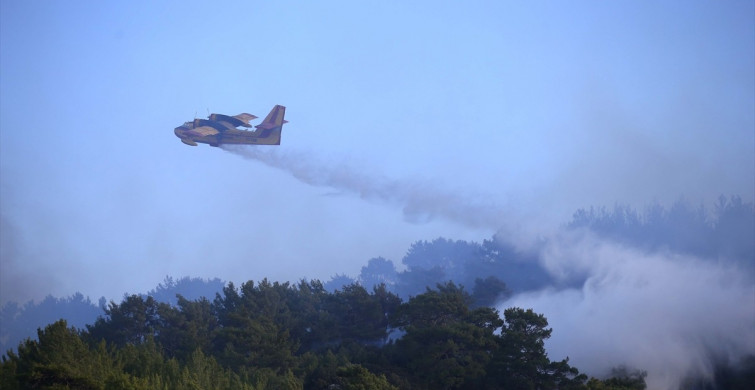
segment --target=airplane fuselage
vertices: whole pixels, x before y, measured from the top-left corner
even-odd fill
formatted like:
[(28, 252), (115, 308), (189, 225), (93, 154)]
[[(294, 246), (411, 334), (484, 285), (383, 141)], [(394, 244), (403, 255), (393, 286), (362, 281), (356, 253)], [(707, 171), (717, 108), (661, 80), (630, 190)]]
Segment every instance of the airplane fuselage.
[(191, 146), (197, 146), (197, 143), (202, 143), (217, 147), (221, 144), (235, 144), (280, 145), (281, 133), (281, 129), (263, 130), (254, 130), (256, 131), (231, 129), (220, 132), (216, 134), (202, 136), (191, 132), (192, 129), (185, 125), (192, 123), (188, 121), (186, 124), (175, 128), (174, 133), (184, 143)]

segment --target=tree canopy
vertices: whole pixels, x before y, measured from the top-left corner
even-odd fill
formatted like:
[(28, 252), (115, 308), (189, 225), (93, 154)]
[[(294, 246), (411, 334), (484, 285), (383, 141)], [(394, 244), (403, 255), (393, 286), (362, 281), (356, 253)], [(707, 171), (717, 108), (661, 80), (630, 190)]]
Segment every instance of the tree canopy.
[(249, 281), (238, 287), (230, 283), (212, 301), (202, 298), (193, 301), (178, 295), (175, 306), (139, 295), (127, 296), (121, 303), (109, 302), (102, 316), (84, 329), (70, 327), (64, 319), (38, 330), (38, 340), (28, 339), (2, 357), (0, 364), (0, 386), (4, 389), (303, 389), (427, 389), (534, 388), (546, 389), (643, 388), (644, 380), (635, 382), (589, 379), (566, 361), (554, 362), (548, 358), (543, 343), (552, 333), (544, 316), (518, 308), (507, 309), (502, 319), (494, 308), (472, 305), (473, 297), (461, 286), (449, 281), (403, 301), (382, 283), (370, 291), (356, 283), (329, 293), (319, 281), (302, 281), (296, 284), (263, 281)]

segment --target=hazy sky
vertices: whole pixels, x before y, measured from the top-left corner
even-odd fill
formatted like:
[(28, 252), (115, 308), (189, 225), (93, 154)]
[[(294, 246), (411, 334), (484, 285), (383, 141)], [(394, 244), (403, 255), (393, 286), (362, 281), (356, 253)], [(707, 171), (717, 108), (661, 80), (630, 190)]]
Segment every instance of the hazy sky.
[[(116, 299), (126, 292), (143, 292), (156, 286), (166, 275), (212, 277), (239, 282), (266, 277), (276, 280), (327, 279), (337, 273), (357, 274), (370, 257), (383, 256), (398, 262), (413, 241), (440, 237), (475, 240), (489, 238), (501, 227), (511, 232), (525, 225), (548, 226), (566, 222), (577, 208), (624, 203), (639, 207), (655, 200), (666, 204), (682, 196), (694, 203), (711, 202), (721, 193), (755, 199), (755, 2), (502, 2), (381, 1), (377, 2), (173, 2), (29, 1), (0, 1), (0, 122), (1, 302), (75, 293)], [(185, 146), (173, 135), (173, 127), (212, 112), (264, 116), (276, 103), (288, 106), (282, 146), (253, 150)]]

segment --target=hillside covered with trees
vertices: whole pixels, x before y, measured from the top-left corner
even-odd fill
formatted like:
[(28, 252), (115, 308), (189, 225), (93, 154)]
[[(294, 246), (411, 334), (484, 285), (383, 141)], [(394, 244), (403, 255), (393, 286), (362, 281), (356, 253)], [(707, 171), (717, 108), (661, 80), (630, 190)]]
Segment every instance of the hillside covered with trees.
[(645, 386), (642, 372), (627, 373), (605, 380), (589, 379), (566, 361), (550, 361), (543, 343), (552, 334), (545, 317), (529, 310), (508, 308), (501, 318), (494, 308), (473, 306), (471, 296), (460, 286), (449, 282), (404, 301), (381, 285), (369, 292), (358, 284), (329, 293), (320, 282), (274, 283), (264, 280), (259, 283), (247, 282), (237, 288), (231, 283), (212, 302), (206, 299), (188, 300), (179, 296), (175, 306), (133, 294), (119, 304), (111, 302), (97, 322), (79, 330), (60, 320), (38, 331), (38, 340), (28, 340), (4, 356), (0, 365), (0, 386), (4, 389), (48, 388), (53, 389), (467, 389), (641, 389)]
[[(6, 303), (0, 311), (0, 346), (3, 353), (0, 374), (1, 389), (48, 388), (112, 389), (195, 388), (237, 389), (298, 388), (411, 388), (415, 389), (458, 388), (579, 388), (602, 389), (644, 388), (644, 372), (618, 368), (610, 379), (589, 379), (566, 361), (550, 361), (543, 347), (551, 332), (543, 315), (515, 307), (498, 312), (493, 308), (515, 293), (580, 286), (585, 280), (554, 280), (535, 253), (521, 253), (503, 237), (495, 236), (480, 243), (441, 238), (412, 243), (398, 268), (391, 260), (378, 257), (369, 260), (354, 277), (340, 274), (325, 282), (303, 280), (297, 283), (247, 282), (238, 287), (217, 279), (169, 278), (146, 294), (124, 296), (121, 304), (101, 298), (95, 303), (79, 293), (67, 298), (48, 297), (39, 303)], [(604, 239), (615, 241), (647, 252), (664, 251), (688, 254), (703, 261), (737, 264), (755, 280), (755, 209), (738, 197), (721, 197), (710, 211), (681, 200), (668, 208), (653, 204), (640, 211), (624, 206), (578, 210), (564, 230), (586, 230)], [(684, 382), (684, 389), (744, 388), (755, 381), (755, 356), (738, 361), (719, 360), (711, 375), (690, 378)]]

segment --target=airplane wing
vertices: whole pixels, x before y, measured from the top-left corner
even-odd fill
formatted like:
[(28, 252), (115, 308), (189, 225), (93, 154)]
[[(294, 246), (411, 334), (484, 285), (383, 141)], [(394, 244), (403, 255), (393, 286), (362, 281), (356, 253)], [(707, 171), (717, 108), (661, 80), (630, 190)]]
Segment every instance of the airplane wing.
[[(211, 127), (221, 132), (228, 130), (235, 129), (238, 125), (230, 123), (224, 120), (217, 120), (209, 119), (211, 120), (199, 119), (195, 119), (193, 123), (195, 128), (200, 127), (206, 126), (207, 127)], [(218, 114), (212, 114), (215, 115), (220, 115)]]
[(239, 114), (234, 116), (230, 116), (221, 114), (214, 113), (209, 116), (209, 121), (224, 123), (229, 124), (233, 128), (241, 126), (244, 127), (251, 127), (249, 122), (257, 117), (251, 114), (245, 113)]
[(218, 130), (208, 126), (201, 126), (192, 129), (186, 132), (188, 134), (199, 137), (205, 137), (205, 136), (218, 134), (219, 132)]

